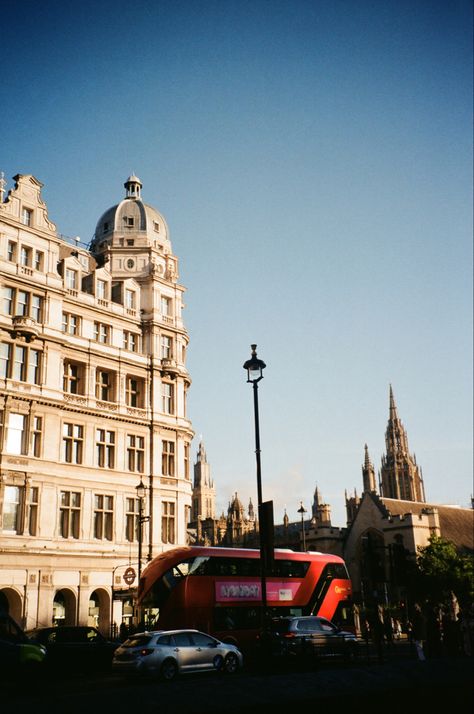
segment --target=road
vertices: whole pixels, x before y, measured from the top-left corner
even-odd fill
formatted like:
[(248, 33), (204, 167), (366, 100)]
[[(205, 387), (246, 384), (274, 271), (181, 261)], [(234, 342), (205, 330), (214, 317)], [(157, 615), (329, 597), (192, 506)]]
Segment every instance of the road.
[(440, 712), (471, 711), (474, 705), (473, 688), (473, 659), (464, 657), (435, 659), (424, 662), (408, 657), (394, 657), (379, 661), (363, 661), (350, 665), (323, 664), (316, 667), (308, 666), (302, 671), (289, 671), (285, 668), (249, 671), (245, 669), (236, 675), (205, 673), (184, 676), (173, 682), (128, 682), (114, 675), (75, 677), (44, 677), (34, 684), (8, 682), (2, 688), (2, 708), (6, 711), (34, 712), (39, 711), (91, 714), (97, 711), (124, 714), (136, 711), (161, 714), (256, 714), (303, 711), (318, 712), (374, 712), (386, 714), (417, 711), (421, 707), (431, 713)]

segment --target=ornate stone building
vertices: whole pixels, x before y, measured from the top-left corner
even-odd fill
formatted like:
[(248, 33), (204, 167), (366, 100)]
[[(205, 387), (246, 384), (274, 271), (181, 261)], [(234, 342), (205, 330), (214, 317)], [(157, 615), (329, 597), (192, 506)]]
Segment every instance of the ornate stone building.
[[(123, 576), (127, 566), (137, 572), (137, 537), (141, 527), (144, 557), (150, 558), (165, 549), (186, 542), (186, 527), (191, 511), (190, 446), (194, 434), (186, 412), (186, 394), (191, 382), (186, 366), (187, 333), (182, 316), (184, 288), (178, 282), (178, 258), (173, 254), (165, 217), (142, 200), (140, 179), (132, 175), (125, 183), (125, 197), (101, 216), (88, 250), (78, 239), (68, 241), (58, 234), (41, 196), (41, 183), (31, 175), (18, 175), (5, 200), (3, 182), (0, 197), (0, 491), (0, 602), (25, 628), (56, 623), (98, 625), (104, 632), (130, 614), (130, 592), (122, 592), (125, 602), (113, 599), (114, 591), (127, 589)], [(141, 524), (136, 488), (141, 480), (147, 489)]]

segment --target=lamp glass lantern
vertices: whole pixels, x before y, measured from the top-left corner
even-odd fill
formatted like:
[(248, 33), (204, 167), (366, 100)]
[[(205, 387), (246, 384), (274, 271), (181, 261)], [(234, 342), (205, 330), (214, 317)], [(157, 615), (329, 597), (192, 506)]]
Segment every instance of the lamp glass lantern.
[(251, 345), (252, 351), (251, 358), (244, 363), (243, 368), (247, 370), (247, 382), (255, 384), (259, 382), (263, 377), (263, 369), (267, 366), (264, 362), (257, 357), (256, 344)]

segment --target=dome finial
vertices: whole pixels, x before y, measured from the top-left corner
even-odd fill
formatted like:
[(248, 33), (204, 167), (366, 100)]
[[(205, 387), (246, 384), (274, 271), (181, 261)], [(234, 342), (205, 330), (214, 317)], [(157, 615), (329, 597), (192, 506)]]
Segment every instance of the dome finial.
[(126, 189), (126, 198), (138, 199), (142, 196), (140, 196), (142, 184), (139, 178), (133, 172), (129, 177), (124, 184), (124, 186)]

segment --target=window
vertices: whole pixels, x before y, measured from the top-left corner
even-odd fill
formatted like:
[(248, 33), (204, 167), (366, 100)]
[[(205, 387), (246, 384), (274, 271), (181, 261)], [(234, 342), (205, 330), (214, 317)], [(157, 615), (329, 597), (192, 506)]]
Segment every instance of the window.
[(27, 267), (32, 267), (32, 250), (29, 246), (22, 245), (20, 251), (20, 265)]
[(39, 351), (30, 348), (27, 349), (28, 357), (27, 369), (26, 382), (33, 384), (40, 384), (40, 358), (41, 356)]
[(96, 371), (96, 387), (95, 391), (96, 399), (103, 401), (110, 402), (114, 401), (114, 384), (113, 373), (106, 370), (98, 369)]
[(167, 543), (171, 544), (175, 543), (175, 504), (172, 502), (163, 501), (162, 504), (162, 543)]
[(168, 441), (162, 441), (162, 476), (175, 476), (175, 446), (174, 442)]
[(38, 497), (39, 491), (38, 487), (31, 487), (29, 490), (29, 497), (27, 507), (27, 522), (28, 534), (33, 536), (37, 534), (38, 510)]
[(103, 233), (106, 233), (109, 229), (109, 224), (108, 222), (104, 222), (103, 227)]
[(134, 310), (135, 308), (135, 291), (134, 291), (127, 289), (125, 291), (125, 308), (130, 309)]
[(161, 312), (163, 316), (171, 316), (171, 299), (165, 296), (161, 296)]
[(4, 287), (2, 294), (2, 310), (5, 314), (13, 316), (30, 316), (39, 323), (42, 318), (43, 296), (30, 293), (24, 290), (17, 290), (11, 287)]
[(170, 359), (172, 356), (172, 338), (167, 335), (161, 335), (160, 343), (161, 345), (161, 359)]
[(100, 467), (113, 469), (115, 461), (115, 433), (112, 431), (108, 431), (104, 429), (96, 429), (96, 442), (97, 464)]
[(174, 414), (174, 386), (170, 383), (166, 382), (162, 382), (162, 409), (163, 413), (168, 414)]
[(94, 322), (94, 340), (100, 343), (105, 344), (109, 344), (110, 334), (110, 327), (103, 323), (98, 322)]
[(37, 322), (41, 322), (42, 299), (41, 296), (33, 294), (31, 297), (31, 301), (30, 314), (31, 318)]
[(67, 334), (72, 335), (79, 335), (80, 318), (78, 316), (68, 313), (63, 312), (62, 317), (62, 331)]
[(10, 361), (11, 345), (7, 343), (0, 343), (0, 378), (6, 379), (9, 375)]
[(11, 262), (15, 262), (16, 260), (17, 248), (17, 243), (13, 241), (8, 241), (7, 248), (7, 260)]
[(27, 382), (31, 384), (39, 384), (41, 377), (40, 371), (41, 365), (41, 352), (28, 346), (0, 343), (0, 378), (10, 378), (18, 381)]
[(22, 224), (27, 226), (31, 226), (32, 222), (32, 210), (26, 208), (22, 208), (21, 215), (21, 222)]
[(113, 497), (106, 495), (95, 495), (94, 520), (94, 536), (96, 539), (112, 541), (113, 536)]
[(128, 434), (127, 437), (127, 458), (128, 470), (133, 472), (144, 473), (144, 437), (136, 435)]
[(37, 250), (35, 251), (34, 260), (34, 266), (35, 270), (39, 271), (43, 271), (44, 261), (44, 256), (43, 252)]
[(78, 274), (76, 270), (66, 269), (65, 278), (66, 276), (66, 287), (70, 290), (78, 290)]
[(134, 219), (133, 217), (125, 216), (124, 215), (123, 220), (124, 227), (129, 228), (133, 227), (134, 225)]
[(137, 538), (139, 523), (138, 519), (139, 517), (139, 504), (138, 499), (132, 498), (126, 498), (126, 540), (129, 542), (134, 542)]
[(71, 538), (78, 539), (79, 537), (80, 514), (81, 500), (81, 494), (77, 492), (62, 491), (60, 495), (60, 533), (63, 538)]
[(97, 280), (96, 287), (96, 296), (100, 299), (106, 299), (106, 288), (107, 284), (105, 281), (101, 280)]
[(83, 427), (84, 426), (70, 423), (63, 423), (63, 458), (66, 463), (82, 464), (83, 446)]
[(135, 378), (137, 377), (127, 376), (126, 381), (126, 404), (129, 406), (139, 408), (143, 408), (144, 404), (144, 383), (143, 379)]
[(14, 486), (5, 486), (4, 493), (3, 516), (3, 531), (9, 531), (17, 533), (20, 527), (20, 487)]
[(32, 433), (32, 454), (36, 457), (40, 457), (41, 453), (41, 449), (43, 426), (43, 418), (40, 416), (33, 416)]
[(8, 421), (6, 439), (6, 452), (10, 454), (22, 455), (26, 453), (26, 416), (21, 414), (11, 412), (8, 417)]
[(154, 220), (153, 227), (154, 225), (154, 230), (155, 232), (159, 232), (160, 228), (159, 223), (155, 221)]
[(123, 348), (130, 351), (137, 352), (138, 350), (139, 339), (139, 335), (135, 333), (127, 331), (123, 331)]
[(185, 443), (184, 446), (184, 475), (185, 479), (190, 479), (190, 447), (189, 443)]
[(63, 385), (63, 391), (72, 394), (84, 394), (84, 366), (78, 363), (65, 360), (64, 364)]

